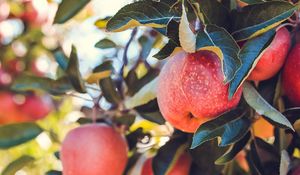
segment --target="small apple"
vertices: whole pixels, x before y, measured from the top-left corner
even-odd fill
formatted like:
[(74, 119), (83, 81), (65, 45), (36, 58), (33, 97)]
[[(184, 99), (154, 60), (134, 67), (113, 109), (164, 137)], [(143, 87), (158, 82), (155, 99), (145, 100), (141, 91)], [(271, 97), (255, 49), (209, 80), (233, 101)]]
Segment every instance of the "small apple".
[(122, 175), (125, 168), (128, 159), (127, 155), (128, 151), (127, 143), (123, 137), (111, 127), (105, 124), (86, 124), (72, 130), (68, 133), (64, 140), (62, 144), (61, 153), (61, 157), (63, 168), (63, 174), (66, 175)]
[(52, 111), (53, 107), (50, 101), (45, 98), (40, 97), (35, 95), (27, 95), (29, 96), (25, 96), (25, 101), (20, 105), (18, 105), (18, 109), (23, 113), (29, 116), (30, 118), (27, 120), (35, 121), (43, 118), (49, 114)]
[[(188, 175), (190, 170), (191, 162), (192, 162), (191, 157), (186, 151), (185, 153), (181, 154), (179, 158), (174, 164), (170, 170), (165, 174), (167, 175)], [(146, 160), (143, 166), (141, 175), (154, 175), (152, 167), (153, 158), (150, 158)]]
[(216, 117), (221, 114), (237, 106), (241, 97), (242, 89), (240, 88), (230, 101), (228, 98), (228, 84), (223, 83), (224, 76), (222, 72), (220, 60), (217, 55), (209, 51), (199, 51), (192, 54), (188, 54), (182, 51), (172, 56), (164, 66), (159, 76), (158, 84), (157, 97), (159, 107), (162, 114), (165, 119), (176, 128), (186, 132), (194, 133), (201, 124)]
[(292, 49), (288, 56), (282, 72), (282, 83), (285, 94), (288, 98), (292, 105), (296, 106), (300, 106), (300, 70), (300, 43), (297, 43)]
[(248, 78), (248, 80), (251, 80), (260, 81), (268, 79), (274, 76), (282, 67), (284, 63), (288, 53), (291, 43), (291, 39), (289, 31), (284, 27), (282, 27), (276, 32), (275, 36), (270, 45), (264, 52), (255, 67), (251, 73)]
[(23, 1), (25, 9), (23, 14), (21, 15), (21, 19), (22, 19), (30, 24), (34, 25), (35, 26), (41, 26), (47, 22), (48, 18), (48, 4), (47, 0), (25, 0)]

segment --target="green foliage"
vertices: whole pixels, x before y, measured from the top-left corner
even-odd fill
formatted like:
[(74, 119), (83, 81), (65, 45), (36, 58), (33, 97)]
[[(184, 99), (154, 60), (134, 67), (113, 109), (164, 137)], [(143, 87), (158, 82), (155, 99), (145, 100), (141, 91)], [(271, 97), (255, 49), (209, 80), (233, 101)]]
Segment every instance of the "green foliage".
[(35, 160), (33, 157), (26, 155), (24, 155), (20, 157), (12, 162), (8, 165), (6, 167), (1, 174), (4, 175), (13, 175), (19, 170), (31, 163)]
[(4, 125), (0, 126), (0, 148), (3, 149), (7, 149), (11, 147), (16, 146), (31, 140), (38, 136), (42, 131), (43, 131), (41, 127), (34, 123), (15, 123), (17, 124), (12, 124)]
[(62, 0), (62, 1), (60, 4), (54, 20), (54, 24), (55, 23), (61, 24), (67, 21), (77, 14), (90, 0)]
[(102, 49), (116, 48), (114, 47), (118, 46), (111, 40), (106, 38), (101, 40), (95, 44), (95, 47)]

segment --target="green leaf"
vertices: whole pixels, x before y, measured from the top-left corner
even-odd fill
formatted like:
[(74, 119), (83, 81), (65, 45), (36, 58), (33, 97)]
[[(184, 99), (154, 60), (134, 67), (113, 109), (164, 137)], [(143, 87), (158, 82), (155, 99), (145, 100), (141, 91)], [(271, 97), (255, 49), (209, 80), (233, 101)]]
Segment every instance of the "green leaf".
[(267, 1), (269, 2), (260, 3), (246, 6), (239, 11), (234, 11), (232, 14), (233, 20), (234, 22), (232, 27), (233, 31), (232, 36), (238, 41), (249, 39), (259, 35), (277, 26), (292, 15), (297, 8), (288, 2), (282, 1)]
[(26, 166), (32, 163), (35, 159), (33, 157), (26, 155), (24, 155), (15, 160), (5, 167), (6, 168), (2, 171), (2, 175), (15, 175), (16, 172)]
[(289, 154), (286, 150), (282, 150), (281, 153), (280, 168), (280, 173), (278, 174), (283, 175), (287, 175), (290, 169), (291, 165), (291, 160), (289, 156)]
[(55, 59), (59, 66), (64, 70), (66, 70), (68, 65), (68, 60), (64, 53), (61, 51), (56, 51), (54, 54)]
[(215, 162), (217, 165), (221, 165), (225, 164), (233, 159), (246, 145), (250, 139), (251, 135), (251, 134), (249, 131), (243, 138), (234, 144), (228, 149), (226, 153), (216, 160)]
[(171, 19), (179, 19), (179, 17), (177, 13), (172, 9), (171, 9), (169, 4), (163, 2), (151, 1), (138, 1), (131, 4), (125, 6), (121, 9), (108, 21), (107, 26), (107, 30), (110, 31), (116, 32), (123, 31), (129, 28), (133, 28), (134, 27), (143, 25), (145, 26), (157, 28), (162, 28), (166, 27), (166, 26)]
[(244, 117), (247, 113), (244, 109), (240, 108), (236, 108), (236, 109), (229, 111), (214, 119), (204, 123), (200, 126), (194, 134), (191, 149), (193, 149), (197, 147), (205, 142), (213, 139), (217, 137), (221, 137), (221, 142), (218, 146), (226, 146), (235, 142), (242, 138), (247, 132), (249, 130), (250, 124), (250, 120), (245, 117)]
[(0, 126), (0, 149), (6, 149), (11, 147), (16, 146), (31, 140), (38, 136), (43, 130), (37, 124), (33, 123), (15, 123), (17, 124), (12, 124), (4, 125)]
[(171, 169), (174, 164), (184, 152), (186, 149), (187, 145), (185, 144), (186, 140), (186, 138), (184, 137), (178, 137), (180, 138), (170, 140), (163, 146), (159, 149), (156, 155), (153, 159), (152, 163), (153, 173), (156, 175), (165, 175), (168, 170)]
[(134, 123), (136, 116), (137, 115), (131, 114), (124, 114), (118, 117), (114, 118), (114, 122), (118, 124), (120, 124), (130, 126)]
[(93, 73), (101, 72), (109, 70), (113, 71), (114, 70), (113, 63), (111, 60), (107, 60), (105, 61), (99, 65), (97, 66), (93, 69)]
[(15, 91), (41, 91), (41, 90), (49, 93), (53, 95), (61, 95), (71, 90), (73, 90), (73, 88), (68, 78), (66, 77), (62, 77), (56, 80), (54, 80), (49, 78), (30, 76), (32, 75), (23, 75), (16, 78), (11, 86), (11, 89)]
[(115, 47), (117, 46), (112, 40), (105, 38), (101, 40), (95, 44), (95, 47), (102, 49), (116, 48)]
[(155, 79), (151, 81), (138, 91), (135, 95), (130, 98), (128, 98), (125, 102), (125, 106), (128, 108), (133, 108), (147, 103), (152, 100), (156, 98), (156, 92), (157, 88), (158, 78), (155, 78)]
[(272, 40), (275, 33), (275, 30), (270, 30), (262, 35), (252, 39), (246, 42), (244, 46), (242, 48), (239, 54), (239, 58), (240, 58), (242, 63), (234, 78), (230, 83), (229, 90), (229, 97), (231, 98), (237, 90), (247, 78), (255, 67), (263, 53), (263, 52), (267, 47), (271, 40)]
[(86, 93), (86, 91), (83, 79), (82, 78), (79, 69), (79, 65), (78, 61), (77, 52), (76, 48), (73, 46), (72, 45), (72, 49), (68, 66), (66, 70), (67, 75), (75, 90), (81, 93)]
[(47, 175), (62, 175), (62, 172), (61, 171), (53, 170), (49, 170), (51, 171), (47, 171), (46, 174)]
[(220, 27), (228, 28), (230, 23), (229, 22), (230, 18), (229, 20), (230, 15), (228, 10), (219, 2), (216, 0), (200, 0), (202, 1), (196, 0), (192, 0), (192, 2), (196, 7), (198, 10), (198, 16), (202, 17), (203, 18), (202, 20), (206, 25), (211, 24), (213, 24)]
[(54, 23), (62, 24), (63, 23), (67, 21), (77, 14), (89, 1), (90, 3), (90, 0), (62, 0), (62, 2), (60, 3), (54, 19)]
[(170, 56), (178, 45), (171, 40), (169, 40), (167, 44), (157, 53), (154, 55), (152, 56), (160, 60), (164, 59)]
[(217, 54), (221, 61), (222, 65), (222, 70), (224, 74), (224, 82), (227, 83), (233, 79), (236, 72), (240, 66), (240, 60), (238, 56), (239, 51), (239, 47), (235, 41), (227, 31), (223, 28), (218, 27), (214, 25), (207, 25), (204, 32), (198, 32), (196, 44), (196, 49), (199, 50), (208, 50), (212, 51)]
[(117, 89), (116, 85), (110, 77), (103, 79), (100, 80), (100, 87), (102, 91), (103, 95), (107, 101), (114, 104), (118, 104), (122, 99), (122, 98)]
[(246, 3), (249, 5), (254, 4), (266, 2), (262, 0), (239, 0)]
[(247, 103), (259, 114), (264, 116), (264, 118), (274, 124), (278, 124), (276, 125), (283, 128), (288, 128), (294, 130), (293, 127), (286, 117), (278, 111), (263, 99), (253, 86), (250, 83), (246, 82), (245, 82), (243, 86), (243, 95)]

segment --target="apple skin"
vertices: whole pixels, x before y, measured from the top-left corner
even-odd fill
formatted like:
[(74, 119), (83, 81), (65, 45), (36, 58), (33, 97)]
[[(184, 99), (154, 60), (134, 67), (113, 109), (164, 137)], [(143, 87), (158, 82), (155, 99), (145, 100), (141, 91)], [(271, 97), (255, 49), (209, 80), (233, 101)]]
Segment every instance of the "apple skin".
[(292, 172), (291, 175), (299, 175), (300, 173), (300, 167), (296, 167)]
[(290, 33), (285, 27), (281, 27), (276, 33), (275, 36), (270, 45), (265, 51), (259, 60), (255, 67), (251, 73), (248, 78), (248, 80), (262, 81), (270, 78), (277, 74), (278, 72), (282, 67), (284, 63), (288, 53), (291, 44), (291, 40)]
[[(175, 164), (172, 168), (166, 175), (188, 175), (190, 170), (192, 159), (191, 161), (191, 156), (187, 153), (186, 152), (181, 155)], [(141, 175), (154, 175), (152, 167), (152, 164), (153, 158), (150, 158), (146, 160), (142, 169), (142, 171)]]
[(30, 118), (29, 120), (35, 121), (43, 118), (47, 115), (52, 111), (53, 107), (50, 101), (47, 101), (47, 100), (40, 97), (34, 95), (30, 95), (25, 97), (25, 102), (22, 104), (18, 106), (18, 107), (21, 112), (30, 116)]
[(241, 96), (242, 90), (240, 87), (231, 100), (228, 100), (228, 84), (223, 84), (224, 77), (221, 68), (220, 60), (214, 52), (206, 51), (199, 51), (192, 54), (188, 54), (182, 51), (172, 56), (164, 66), (159, 76), (158, 83), (157, 98), (159, 107), (162, 114), (167, 121), (176, 128), (183, 131), (192, 133), (196, 131), (201, 124), (237, 106)]
[(293, 48), (289, 54), (283, 69), (282, 78), (282, 83), (285, 94), (288, 98), (292, 105), (299, 106), (300, 106), (300, 70), (300, 43), (297, 43)]
[(105, 124), (86, 124), (88, 125), (83, 125), (70, 131), (67, 135), (62, 144), (61, 153), (61, 157), (63, 168), (63, 175), (122, 175), (126, 165), (128, 159), (127, 157), (128, 149), (127, 144), (124, 138), (117, 132), (111, 127)]
[(2, 91), (4, 92), (0, 92), (0, 99), (1, 103), (0, 108), (0, 124), (18, 123), (21, 122), (31, 122), (44, 118), (52, 109), (52, 104), (48, 102), (46, 102), (40, 97), (34, 95), (26, 96), (25, 97), (25, 102), (21, 104), (17, 104), (14, 98), (15, 98), (15, 94), (14, 94), (10, 92)]

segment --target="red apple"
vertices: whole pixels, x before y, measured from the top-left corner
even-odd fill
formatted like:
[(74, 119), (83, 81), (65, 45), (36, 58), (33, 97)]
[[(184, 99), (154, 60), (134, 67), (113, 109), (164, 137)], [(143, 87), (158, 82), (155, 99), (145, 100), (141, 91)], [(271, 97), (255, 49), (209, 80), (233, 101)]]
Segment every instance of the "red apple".
[(291, 175), (300, 175), (300, 166), (296, 167), (292, 172)]
[(283, 69), (282, 78), (282, 82), (285, 93), (285, 94), (293, 105), (298, 106), (300, 106), (300, 70), (300, 43), (297, 43), (291, 51), (288, 56), (285, 64)]
[(127, 163), (127, 152), (128, 148), (125, 140), (122, 136), (111, 127), (105, 124), (87, 124), (74, 129), (69, 132), (64, 140), (62, 144), (61, 153), (61, 157), (63, 168), (63, 174), (66, 175), (122, 175)]
[[(172, 167), (166, 174), (167, 175), (188, 175), (190, 170), (191, 162), (191, 157), (187, 152), (183, 153)], [(150, 158), (146, 160), (142, 169), (142, 171), (141, 175), (154, 175), (152, 167), (152, 164), (153, 158)]]
[(180, 52), (171, 57), (164, 66), (159, 76), (157, 98), (160, 110), (165, 119), (169, 122), (176, 128), (186, 132), (195, 132), (198, 127), (203, 123), (218, 116), (219, 115), (237, 106), (239, 102), (242, 90), (240, 88), (230, 101), (228, 98), (228, 84), (224, 84), (223, 81), (224, 77), (221, 68), (220, 60), (214, 52), (206, 51), (200, 51), (193, 54), (188, 54), (184, 52)]
[(51, 111), (52, 110), (52, 106), (51, 101), (46, 100), (48, 99), (42, 98), (34, 95), (30, 95), (25, 97), (25, 102), (18, 106), (18, 107), (20, 111), (21, 112), (28, 115), (30, 118), (27, 120), (35, 121), (39, 119), (41, 119), (48, 115)]
[(0, 108), (0, 124), (5, 124), (23, 122), (29, 122), (44, 118), (52, 109), (52, 104), (48, 102), (47, 102), (40, 97), (32, 95), (28, 96), (19, 95), (21, 96), (19, 96), (10, 92), (9, 92), (3, 91), (5, 92), (0, 92), (0, 99), (1, 103)]
[(259, 60), (255, 67), (251, 73), (248, 78), (248, 80), (251, 80), (260, 81), (268, 79), (272, 77), (280, 70), (284, 63), (290, 47), (291, 43), (291, 39), (289, 31), (284, 27), (282, 27), (277, 31), (275, 36), (270, 45), (265, 51)]

